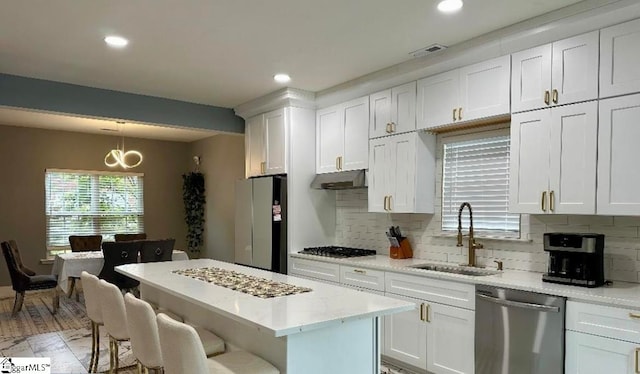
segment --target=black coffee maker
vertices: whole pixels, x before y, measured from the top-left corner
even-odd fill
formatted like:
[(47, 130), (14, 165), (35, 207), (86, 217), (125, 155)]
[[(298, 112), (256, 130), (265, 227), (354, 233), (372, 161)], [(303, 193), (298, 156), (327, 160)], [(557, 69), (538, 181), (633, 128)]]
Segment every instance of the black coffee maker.
[(567, 284), (586, 287), (597, 287), (605, 284), (604, 275), (604, 263), (603, 259), (604, 243), (604, 235), (599, 234), (544, 233), (544, 250), (549, 252), (549, 258), (548, 273), (543, 275), (543, 281), (548, 282)]

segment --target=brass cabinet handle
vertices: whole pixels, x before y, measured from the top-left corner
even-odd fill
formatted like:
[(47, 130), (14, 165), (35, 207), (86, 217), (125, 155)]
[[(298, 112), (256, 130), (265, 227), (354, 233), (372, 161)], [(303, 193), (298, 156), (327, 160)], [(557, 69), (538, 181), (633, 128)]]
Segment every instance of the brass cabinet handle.
[(541, 208), (543, 212), (546, 212), (546, 205), (545, 203), (546, 199), (546, 195), (547, 191), (543, 191), (542, 193), (541, 204)]
[(336, 157), (335, 166), (337, 171), (338, 169), (339, 171), (339, 157)]
[(420, 305), (420, 320), (422, 321), (426, 320), (424, 318), (424, 305), (426, 304), (422, 303)]
[(391, 133), (395, 133), (396, 131), (396, 126), (395, 122), (392, 122), (390, 123), (391, 127)]
[(431, 322), (429, 314), (430, 314), (430, 306), (429, 304), (425, 304), (425, 321), (427, 322)]
[(384, 204), (383, 202), (384, 208), (385, 211), (389, 210), (387, 208), (387, 202), (388, 196), (385, 196), (384, 199)]
[(639, 361), (639, 357), (640, 348), (636, 348), (634, 353), (635, 365), (635, 373), (640, 373)]
[(264, 162), (261, 162), (261, 174), (265, 174), (266, 172), (266, 162), (262, 161)]
[(388, 203), (389, 209), (387, 210), (391, 211), (392, 209), (392, 195), (389, 195), (388, 199)]
[(353, 270), (355, 273), (366, 274), (366, 271), (365, 270), (355, 269)]
[(453, 111), (453, 120), (455, 123), (457, 116), (457, 108), (454, 108)]
[(633, 313), (629, 313), (629, 317), (633, 319), (640, 319), (640, 314)]
[(545, 104), (549, 105), (550, 103), (550, 92), (547, 90), (545, 90), (544, 99)]
[(463, 108), (459, 108), (458, 113), (458, 120), (462, 120), (462, 112)]
[(390, 123), (387, 123), (386, 126), (386, 133), (390, 133)]
[(553, 212), (554, 212), (555, 208), (555, 203), (554, 192), (553, 190), (548, 194), (550, 195), (549, 197), (550, 203), (549, 201), (550, 211)]
[(556, 105), (558, 102), (558, 91), (557, 89), (553, 89), (552, 100)]
[(339, 156), (338, 159), (338, 170), (342, 170), (343, 168), (343, 163), (342, 156)]

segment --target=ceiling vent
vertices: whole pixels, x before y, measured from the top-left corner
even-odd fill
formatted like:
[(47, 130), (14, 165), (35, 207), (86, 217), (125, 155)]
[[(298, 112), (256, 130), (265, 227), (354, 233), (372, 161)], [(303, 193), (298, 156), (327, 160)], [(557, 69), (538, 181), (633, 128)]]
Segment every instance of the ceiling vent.
[(411, 52), (410, 54), (415, 58), (423, 57), (443, 50), (447, 48), (446, 46), (442, 45), (436, 43), (421, 49)]

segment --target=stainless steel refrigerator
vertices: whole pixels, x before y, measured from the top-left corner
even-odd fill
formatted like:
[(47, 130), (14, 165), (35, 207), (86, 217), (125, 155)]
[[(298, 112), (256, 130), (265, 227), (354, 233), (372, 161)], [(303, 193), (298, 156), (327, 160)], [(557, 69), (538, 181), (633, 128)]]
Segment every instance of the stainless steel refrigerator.
[(258, 177), (236, 181), (235, 196), (236, 211), (235, 220), (235, 263), (285, 274), (287, 273), (287, 181), (286, 176), (271, 176), (267, 177)]

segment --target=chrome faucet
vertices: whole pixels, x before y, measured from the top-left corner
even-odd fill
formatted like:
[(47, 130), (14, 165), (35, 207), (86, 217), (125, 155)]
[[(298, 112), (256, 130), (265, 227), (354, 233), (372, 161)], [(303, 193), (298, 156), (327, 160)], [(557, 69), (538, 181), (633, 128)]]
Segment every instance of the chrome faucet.
[(462, 213), (465, 207), (468, 207), (470, 220), (469, 235), (468, 260), (468, 264), (464, 265), (473, 267), (477, 266), (476, 261), (476, 249), (483, 248), (483, 245), (475, 242), (473, 231), (473, 225), (472, 210), (471, 205), (467, 202), (463, 202), (459, 208), (458, 219), (457, 247), (463, 247), (462, 238), (463, 240), (462, 229), (462, 223), (461, 219)]

